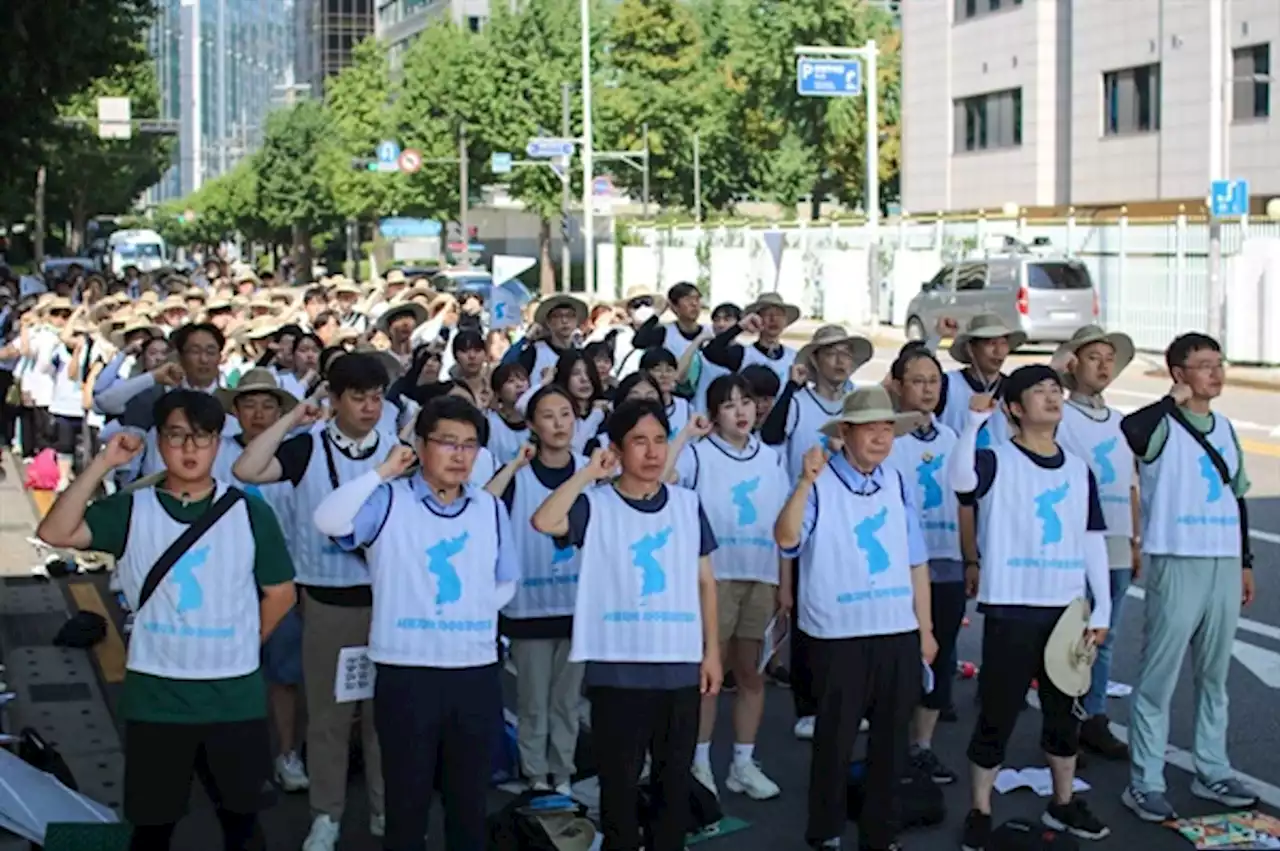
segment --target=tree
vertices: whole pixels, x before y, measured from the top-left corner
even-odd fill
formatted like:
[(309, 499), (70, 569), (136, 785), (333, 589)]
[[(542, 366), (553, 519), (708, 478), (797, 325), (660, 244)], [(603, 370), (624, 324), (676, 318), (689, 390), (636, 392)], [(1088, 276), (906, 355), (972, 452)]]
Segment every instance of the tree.
[[(94, 215), (119, 213), (128, 209), (144, 190), (157, 182), (169, 165), (173, 149), (173, 139), (134, 132), (130, 140), (102, 140), (93, 124), (74, 124), (51, 129), (44, 143), (44, 161), (47, 165), (47, 208), (53, 219), (63, 215), (72, 225), (68, 249), (74, 252), (84, 248), (86, 223)], [(61, 105), (60, 114), (71, 117), (96, 116), (97, 98), (105, 96), (129, 97), (134, 118), (157, 118), (159, 105), (159, 93), (154, 64), (144, 59), (116, 69), (109, 75), (99, 78)]]
[(311, 264), (311, 236), (336, 218), (332, 197), (319, 166), (330, 131), (330, 123), (321, 102), (308, 99), (268, 115), (262, 147), (252, 159), (256, 180), (258, 205), (264, 222), (273, 230), (290, 230), (297, 265), (304, 282), (309, 279)]
[(336, 210), (344, 218), (367, 220), (397, 207), (396, 197), (401, 187), (395, 176), (356, 168), (352, 160), (372, 157), (379, 141), (393, 137), (395, 120), (391, 108), (393, 89), (391, 82), (387, 51), (377, 39), (369, 38), (357, 45), (352, 54), (352, 63), (326, 83), (325, 108), (330, 117), (331, 143), (325, 146), (321, 159), (321, 166), (332, 193)]
[(155, 11), (154, 0), (8, 0), (0, 5), (0, 32), (5, 32), (6, 42), (0, 66), (0, 115), (4, 115), (5, 129), (0, 136), (0, 159), (9, 175), (34, 174), (39, 152), (39, 142), (47, 136), (58, 115), (58, 106), (88, 86), (94, 79), (109, 75), (112, 69), (131, 66), (146, 58), (144, 38)]

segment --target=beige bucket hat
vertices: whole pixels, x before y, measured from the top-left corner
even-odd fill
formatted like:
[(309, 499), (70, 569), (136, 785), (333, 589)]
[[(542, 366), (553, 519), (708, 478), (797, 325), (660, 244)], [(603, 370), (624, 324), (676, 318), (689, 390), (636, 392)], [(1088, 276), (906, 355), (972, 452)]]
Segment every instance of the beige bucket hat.
[(407, 279), (402, 269), (392, 269), (386, 274), (385, 281), (386, 286), (402, 285), (407, 283)]
[(575, 311), (577, 324), (581, 324), (586, 321), (588, 314), (588, 308), (585, 302), (572, 295), (562, 293), (550, 296), (542, 300), (535, 311), (534, 320), (536, 324), (544, 325), (550, 312), (558, 308), (569, 307)]
[[(1119, 375), (1135, 359), (1136, 347), (1131, 337), (1121, 332), (1108, 332), (1096, 325), (1088, 325), (1077, 329), (1069, 340), (1062, 343), (1055, 352), (1053, 357), (1055, 361), (1067, 354), (1075, 355), (1081, 348), (1094, 343), (1107, 343), (1115, 350), (1116, 364), (1114, 377)], [(1069, 390), (1076, 389), (1075, 377), (1068, 372), (1062, 376), (1063, 385)]]
[(276, 376), (268, 368), (254, 368), (243, 374), (235, 388), (223, 388), (216, 391), (216, 396), (227, 414), (233, 414), (236, 400), (240, 397), (252, 393), (266, 393), (275, 397), (280, 405), (281, 413), (287, 413), (296, 406), (297, 400), (292, 394), (280, 387)]
[(660, 315), (667, 309), (667, 299), (665, 295), (649, 288), (637, 285), (628, 288), (622, 299), (616, 301), (616, 306), (625, 309), (631, 301), (650, 298), (655, 315)]
[(882, 422), (893, 423), (895, 436), (901, 436), (915, 429), (920, 421), (920, 415), (916, 413), (900, 413), (896, 411), (887, 390), (877, 384), (859, 388), (845, 396), (840, 414), (823, 425), (820, 431), (829, 437), (839, 437), (841, 424), (857, 425)]
[(826, 325), (817, 329), (808, 343), (797, 352), (796, 361), (812, 369), (811, 360), (821, 348), (848, 343), (853, 351), (855, 371), (861, 366), (871, 360), (874, 355), (874, 344), (863, 336), (851, 333), (839, 325)]
[(747, 305), (743, 310), (743, 315), (757, 314), (762, 310), (769, 307), (777, 307), (784, 310), (787, 326), (794, 323), (801, 317), (801, 311), (798, 306), (787, 303), (782, 296), (775, 292), (762, 293), (754, 302)]
[(109, 340), (116, 349), (123, 349), (129, 336), (141, 332), (147, 332), (151, 339), (161, 338), (165, 335), (160, 327), (152, 323), (148, 317), (136, 315), (127, 320), (123, 326), (110, 334)]
[(406, 315), (413, 315), (415, 326), (420, 325), (428, 319), (428, 309), (418, 301), (401, 301), (390, 305), (378, 318), (376, 328), (384, 333), (388, 333), (391, 322)]
[(1092, 666), (1096, 657), (1096, 645), (1086, 636), (1092, 611), (1086, 598), (1076, 598), (1063, 612), (1045, 645), (1044, 656), (1045, 672), (1051, 682), (1066, 695), (1073, 697), (1081, 697), (1089, 691), (1092, 681)]
[(960, 363), (968, 365), (972, 361), (969, 344), (972, 339), (986, 340), (1004, 337), (1008, 338), (1010, 353), (1027, 343), (1027, 334), (1020, 330), (1009, 328), (1000, 317), (993, 313), (981, 313), (972, 317), (961, 332), (954, 339), (949, 349), (952, 358)]

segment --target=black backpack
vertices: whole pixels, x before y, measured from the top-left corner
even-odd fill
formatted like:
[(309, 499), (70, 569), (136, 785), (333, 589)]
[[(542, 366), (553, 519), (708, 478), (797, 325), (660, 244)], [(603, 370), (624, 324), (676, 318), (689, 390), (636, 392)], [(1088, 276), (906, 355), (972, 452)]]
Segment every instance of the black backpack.
[[(946, 818), (946, 808), (942, 790), (927, 774), (911, 765), (900, 779), (899, 792), (897, 798), (898, 822), (902, 830), (914, 828), (929, 827), (943, 823)], [(847, 798), (848, 820), (857, 821), (862, 811), (865, 795), (866, 773), (865, 761), (859, 760), (850, 764)]]
[(994, 829), (986, 843), (986, 851), (1079, 851), (1080, 845), (1077, 839), (1069, 834), (1055, 831), (1044, 826), (1019, 819), (1015, 819), (1006, 822)]
[[(685, 830), (686, 834), (698, 833), (718, 823), (724, 815), (717, 797), (699, 781), (691, 776), (689, 780), (689, 792), (687, 824)], [(639, 820), (642, 827), (652, 824), (652, 785), (647, 783), (639, 787), (638, 805), (639, 809)], [(652, 847), (652, 842), (646, 842), (647, 847)]]

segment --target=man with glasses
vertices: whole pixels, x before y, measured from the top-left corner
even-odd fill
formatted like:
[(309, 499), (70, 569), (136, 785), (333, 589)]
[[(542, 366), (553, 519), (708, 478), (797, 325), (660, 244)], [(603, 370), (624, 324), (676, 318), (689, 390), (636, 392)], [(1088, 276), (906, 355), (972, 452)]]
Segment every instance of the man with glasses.
[(1143, 555), (1149, 560), (1145, 573), (1144, 646), (1130, 711), (1131, 780), (1121, 799), (1142, 820), (1159, 823), (1177, 817), (1166, 796), (1164, 771), (1171, 701), (1188, 645), (1191, 649), (1195, 703), (1192, 795), (1238, 809), (1256, 805), (1257, 794), (1234, 776), (1227, 752), (1227, 680), (1240, 610), (1254, 599), (1255, 591), (1245, 498), (1250, 486), (1237, 433), (1228, 419), (1210, 408), (1225, 384), (1220, 343), (1204, 334), (1190, 333), (1177, 337), (1166, 350), (1166, 362), (1174, 384), (1168, 395), (1122, 419), (1123, 436), (1139, 460)]
[[(341, 648), (368, 644), (372, 601), (369, 569), (359, 553), (345, 549), (304, 521), (290, 529), (290, 549), (296, 556), (299, 585), (303, 586), (303, 674), (308, 720), (306, 737), (310, 803), (314, 819), (302, 851), (333, 851), (337, 843), (346, 794), (350, 731), (356, 703), (335, 703), (334, 680)], [(310, 518), (323, 500), (340, 487), (379, 467), (398, 443), (396, 435), (378, 431), (389, 374), (377, 354), (350, 353), (332, 362), (327, 376), (332, 418), (325, 422), (314, 398), (300, 404), (249, 443), (231, 470), (243, 482), (262, 484), (285, 481), (293, 484), (296, 518)], [(362, 709), (363, 748), (370, 809), (370, 832), (381, 838), (384, 830), (382, 766), (372, 710)]]
[[(51, 546), (110, 553), (115, 559), (123, 593), (138, 618), (128, 646), (127, 670), (118, 705), (126, 732), (124, 815), (134, 827), (133, 851), (168, 851), (176, 825), (186, 811), (196, 765), (214, 800), (228, 850), (254, 847), (262, 791), (272, 772), (265, 684), (259, 666), (259, 647), (294, 604), (293, 567), (283, 534), (272, 510), (258, 497), (238, 492), (212, 475), (225, 413), (218, 401), (206, 394), (182, 389), (165, 395), (154, 405), (165, 478), (157, 485), (91, 502), (108, 473), (141, 453), (143, 444), (136, 434), (118, 432), (85, 471), (68, 486), (41, 524), (36, 534)], [(204, 532), (182, 551), (173, 548), (189, 527), (211, 511), (221, 512), (203, 520)], [(150, 580), (153, 570), (168, 559), (171, 568)]]
[[(485, 423), (483, 414), (465, 399), (447, 396), (429, 401), (415, 421), (415, 447), (397, 446), (385, 462), (330, 494), (313, 514), (316, 527), (347, 550), (364, 549), (373, 586), (373, 612), (368, 654), (377, 667), (373, 713), (381, 740), (388, 744), (383, 757), (387, 794), (385, 850), (424, 849), (436, 778), (441, 779), (447, 849), (465, 851), (487, 847), (486, 811), (492, 752), (502, 721), (502, 697), (497, 654), (498, 612), (514, 596), (521, 569), (506, 508), (496, 496), (468, 484)], [(416, 463), (420, 473), (405, 476)]]

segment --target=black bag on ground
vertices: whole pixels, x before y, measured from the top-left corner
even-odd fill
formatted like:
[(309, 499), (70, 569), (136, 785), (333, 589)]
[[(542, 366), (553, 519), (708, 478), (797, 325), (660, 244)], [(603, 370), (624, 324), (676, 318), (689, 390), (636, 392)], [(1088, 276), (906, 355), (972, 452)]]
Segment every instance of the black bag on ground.
[(68, 619), (59, 630), (53, 641), (54, 646), (78, 649), (90, 649), (106, 637), (107, 623), (104, 617), (94, 611), (79, 611)]
[(1078, 840), (1069, 834), (1054, 831), (1044, 826), (1019, 819), (1014, 819), (1004, 823), (993, 830), (986, 844), (986, 851), (1079, 851), (1080, 845)]
[[(555, 793), (527, 791), (522, 793), (487, 818), (489, 840), (488, 847), (497, 851), (557, 851), (556, 847), (535, 816), (522, 811), (538, 798), (545, 797)], [(573, 816), (586, 818), (586, 808), (574, 802)]]
[[(898, 811), (900, 827), (904, 830), (938, 825), (946, 820), (946, 807), (942, 790), (927, 774), (913, 767), (909, 767), (900, 780), (898, 795)], [(865, 761), (857, 760), (850, 764), (847, 798), (848, 819), (855, 822), (859, 819), (865, 797), (866, 770)]]
[[(687, 824), (685, 830), (686, 834), (695, 833), (719, 822), (723, 817), (723, 812), (715, 795), (700, 782), (691, 776), (689, 782), (689, 794)], [(653, 819), (653, 788), (651, 783), (644, 783), (639, 790), (639, 821), (642, 826), (651, 824)]]
[(68, 788), (74, 791), (79, 791), (78, 786), (70, 769), (61, 755), (53, 745), (45, 741), (35, 729), (27, 727), (20, 731), (17, 755), (21, 759), (37, 769), (51, 775)]

